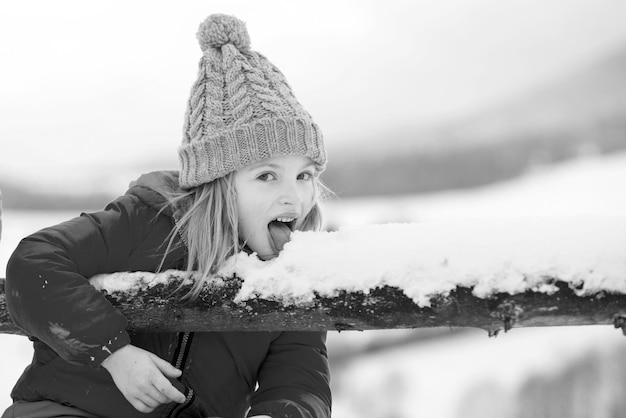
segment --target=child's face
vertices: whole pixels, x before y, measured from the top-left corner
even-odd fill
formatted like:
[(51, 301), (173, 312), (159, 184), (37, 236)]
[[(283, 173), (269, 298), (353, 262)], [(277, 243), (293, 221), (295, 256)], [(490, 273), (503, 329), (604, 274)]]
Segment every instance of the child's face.
[(240, 169), (233, 174), (234, 186), (237, 193), (237, 206), (239, 217), (239, 238), (262, 259), (270, 259), (276, 256), (289, 237), (290, 232), (298, 228), (315, 203), (316, 195), (314, 182), (316, 174), (315, 165), (308, 157), (293, 155), (267, 159)]

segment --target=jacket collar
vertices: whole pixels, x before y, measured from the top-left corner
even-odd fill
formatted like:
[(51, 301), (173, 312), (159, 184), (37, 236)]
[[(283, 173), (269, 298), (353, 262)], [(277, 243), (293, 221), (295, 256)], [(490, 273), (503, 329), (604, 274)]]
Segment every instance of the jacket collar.
[(126, 194), (131, 194), (136, 196), (145, 203), (159, 210), (170, 216), (174, 217), (173, 211), (170, 205), (168, 205), (169, 197), (179, 189), (178, 171), (155, 171), (141, 175), (137, 180), (130, 183), (129, 188)]

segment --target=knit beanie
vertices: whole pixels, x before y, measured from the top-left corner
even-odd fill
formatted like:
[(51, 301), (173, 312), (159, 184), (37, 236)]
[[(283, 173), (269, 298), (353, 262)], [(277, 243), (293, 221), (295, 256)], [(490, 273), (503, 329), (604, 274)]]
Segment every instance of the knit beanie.
[(320, 171), (324, 169), (326, 160), (322, 134), (319, 128), (297, 100), (282, 73), (262, 55), (250, 49), (250, 40), (244, 22), (232, 16), (213, 14), (201, 23), (197, 35), (204, 56), (200, 59), (198, 79), (192, 87), (185, 118), (182, 144), (179, 148), (180, 169), (180, 187), (187, 189), (212, 181), (247, 165), (269, 158), (290, 155), (302, 155), (310, 158)]

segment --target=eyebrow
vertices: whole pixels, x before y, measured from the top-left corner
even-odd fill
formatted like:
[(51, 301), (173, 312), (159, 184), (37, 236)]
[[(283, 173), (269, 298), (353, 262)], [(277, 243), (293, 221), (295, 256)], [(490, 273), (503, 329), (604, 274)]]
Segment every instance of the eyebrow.
[[(253, 164), (249, 166), (249, 169), (253, 170), (269, 168), (276, 170), (279, 170), (283, 169), (283, 166), (275, 163), (270, 163), (258, 162), (260, 163)], [(304, 164), (301, 168), (300, 166), (300, 170), (303, 170), (310, 167), (315, 167), (315, 163), (313, 162), (312, 162)]]
[(281, 166), (277, 164), (273, 163), (264, 163), (260, 162), (260, 163), (253, 164), (248, 168), (253, 169), (268, 168), (277, 169), (281, 168)]

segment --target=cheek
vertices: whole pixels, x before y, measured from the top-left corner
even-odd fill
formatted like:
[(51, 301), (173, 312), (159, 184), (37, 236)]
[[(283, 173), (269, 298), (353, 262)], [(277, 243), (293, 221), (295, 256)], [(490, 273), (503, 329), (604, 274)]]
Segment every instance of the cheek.
[(238, 214), (239, 234), (240, 238), (249, 238), (251, 233), (254, 231), (255, 226), (258, 221), (257, 212), (251, 204), (251, 202), (246, 202), (244, 199), (238, 209)]
[(250, 229), (245, 217), (242, 217), (240, 211), (240, 217), (238, 221), (238, 236), (241, 241), (246, 241), (249, 235), (249, 229)]
[(249, 236), (251, 227), (251, 221), (249, 208), (249, 204), (244, 200), (246, 199), (238, 195), (237, 202), (238, 230), (238, 235), (241, 240), (245, 240)]

